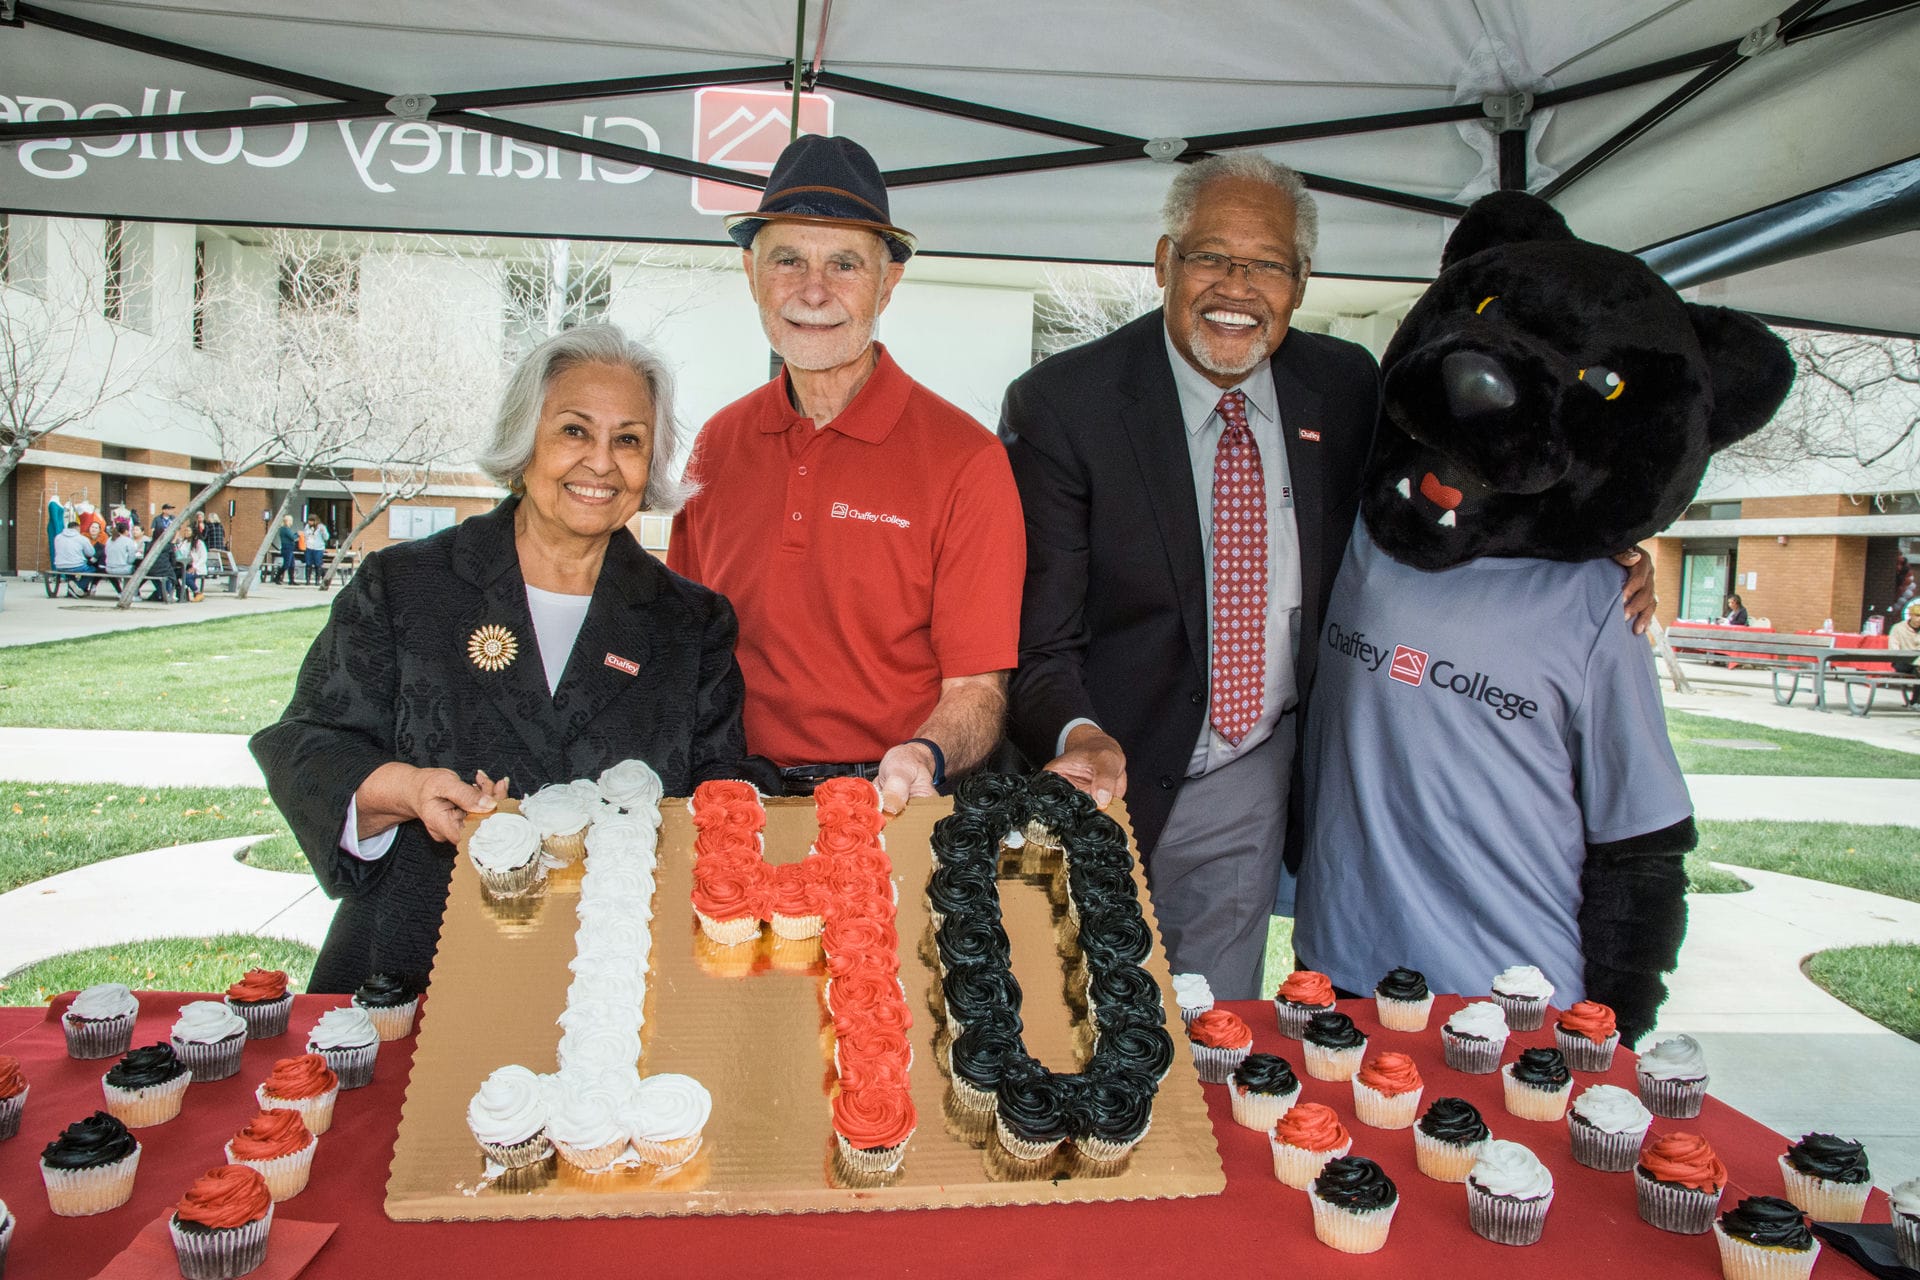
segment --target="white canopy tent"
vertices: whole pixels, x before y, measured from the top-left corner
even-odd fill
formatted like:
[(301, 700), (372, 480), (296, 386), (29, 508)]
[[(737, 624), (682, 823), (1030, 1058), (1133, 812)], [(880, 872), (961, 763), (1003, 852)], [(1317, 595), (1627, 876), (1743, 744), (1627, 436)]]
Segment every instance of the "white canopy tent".
[[(801, 126), (858, 137), (888, 170), (896, 217), (931, 253), (1141, 263), (1151, 254), (1168, 165), (1220, 150), (1255, 147), (1306, 172), (1323, 208), (1316, 274), (1414, 282), (1431, 276), (1453, 216), (1477, 195), (1503, 184), (1548, 195), (1585, 237), (1639, 250), (1703, 297), (1794, 323), (1920, 334), (1920, 0), (1629, 0), (1598, 6), (1547, 0), (1352, 0), (1336, 5), (1127, 0), (749, 0), (640, 4), (603, 0), (338, 0), (322, 9), (285, 0), (0, 0), (0, 174), (0, 209), (203, 222), (721, 243), (720, 210), (746, 208), (789, 127), (793, 70), (802, 70)], [(746, 187), (695, 181), (733, 169)]]

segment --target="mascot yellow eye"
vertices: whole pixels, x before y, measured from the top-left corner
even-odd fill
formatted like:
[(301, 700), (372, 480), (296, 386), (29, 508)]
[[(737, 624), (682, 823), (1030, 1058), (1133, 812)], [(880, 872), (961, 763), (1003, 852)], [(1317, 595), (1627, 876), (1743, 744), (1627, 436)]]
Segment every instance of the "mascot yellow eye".
[(1476, 314), (1482, 314), (1490, 304), (1497, 300), (1500, 295), (1489, 295), (1481, 301), (1475, 309)]
[(1590, 366), (1579, 371), (1578, 376), (1580, 380), (1601, 395), (1608, 401), (1618, 399), (1624, 391), (1625, 381), (1616, 373), (1601, 366)]

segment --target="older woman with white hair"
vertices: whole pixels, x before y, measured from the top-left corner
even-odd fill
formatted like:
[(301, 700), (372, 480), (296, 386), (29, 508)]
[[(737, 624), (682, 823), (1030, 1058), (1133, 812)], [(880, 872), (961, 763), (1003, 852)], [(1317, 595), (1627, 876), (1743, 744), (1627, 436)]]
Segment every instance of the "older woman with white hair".
[(673, 418), (671, 376), (657, 357), (610, 325), (570, 329), (533, 349), (510, 376), (493, 433), (476, 461), (511, 493), (496, 509), (428, 538), (370, 555), (342, 593), (304, 662), (293, 698), (280, 721), (255, 735), (250, 745), (325, 892), (342, 900), (308, 988), (316, 992), (350, 992), (375, 971), (423, 981), (432, 964), (457, 836), (468, 814), (487, 812), (506, 793), (597, 774), (624, 759), (643, 758), (675, 796), (714, 776), (772, 779), (769, 765), (747, 758), (741, 722), (742, 680), (733, 655), (736, 619), (725, 599), (664, 569), (625, 529), (638, 510), (672, 511), (683, 495), (672, 475), (688, 443)]

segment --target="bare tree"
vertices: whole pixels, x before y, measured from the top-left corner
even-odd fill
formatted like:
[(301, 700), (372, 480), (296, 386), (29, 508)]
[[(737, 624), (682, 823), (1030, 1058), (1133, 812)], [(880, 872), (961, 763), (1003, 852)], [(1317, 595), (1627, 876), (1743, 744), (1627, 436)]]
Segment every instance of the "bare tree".
[(0, 220), (0, 482), (4, 482), (28, 449), (44, 436), (79, 423), (139, 386), (161, 355), (161, 345), (108, 318), (125, 319), (129, 301), (150, 293), (153, 265), (149, 257), (132, 251), (124, 238), (124, 223), (107, 223), (105, 247), (78, 223), (54, 223), (10, 217)]
[(1087, 266), (1047, 269), (1042, 288), (1035, 296), (1035, 355), (1042, 358), (1099, 338), (1161, 305), (1162, 293), (1149, 267)]
[(1920, 343), (1906, 338), (1786, 329), (1783, 333), (1798, 367), (1795, 387), (1769, 427), (1717, 455), (1715, 464), (1735, 474), (1762, 475), (1788, 471), (1812, 459), (1911, 475), (1920, 455)]

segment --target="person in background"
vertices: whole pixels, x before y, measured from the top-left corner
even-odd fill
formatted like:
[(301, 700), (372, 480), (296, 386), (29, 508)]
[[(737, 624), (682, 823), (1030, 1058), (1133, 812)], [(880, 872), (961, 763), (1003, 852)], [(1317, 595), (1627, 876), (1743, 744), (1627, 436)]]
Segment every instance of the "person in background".
[[(95, 566), (92, 543), (77, 524), (66, 524), (54, 538), (50, 549), (52, 568), (56, 576), (85, 574), (91, 572)], [(67, 583), (71, 593), (90, 592), (93, 585), (93, 580), (74, 578)]]
[(182, 536), (179, 545), (185, 554), (183, 569), (184, 599), (196, 602), (203, 600), (203, 586), (207, 568), (207, 550), (204, 538), (198, 526), (195, 531)]
[(325, 589), (323, 566), (325, 550), (328, 544), (329, 532), (318, 516), (310, 514), (303, 532), (304, 544), (305, 584), (319, 584)]
[(228, 546), (225, 527), (219, 513), (211, 513), (208, 517), (205, 539), (208, 571), (215, 573), (223, 572), (228, 568), (227, 557)]
[(130, 521), (123, 517), (115, 519), (113, 536), (109, 540), (105, 549), (103, 564), (104, 572), (110, 576), (114, 589), (118, 592), (124, 585), (125, 578), (130, 575), (138, 559), (139, 553), (138, 545), (131, 533)]
[(1745, 626), (1749, 625), (1749, 615), (1739, 595), (1730, 593), (1725, 599), (1723, 615), (1720, 619), (1721, 624), (1726, 625)]
[(182, 599), (178, 558), (175, 546), (176, 538), (181, 529), (170, 519), (164, 528), (157, 518), (148, 550), (151, 551), (153, 542), (158, 542), (164, 550), (154, 558), (147, 581), (152, 584), (153, 590), (149, 598), (155, 602), (174, 602)]
[[(1920, 598), (1908, 602), (1901, 620), (1889, 630), (1887, 649), (1892, 650), (1920, 651)], [(1916, 675), (1916, 659), (1895, 659), (1890, 663), (1895, 671), (1907, 675)], [(1909, 686), (1901, 690), (1906, 705), (1911, 706), (1920, 700), (1920, 689)]]
[(277, 547), (281, 562), (275, 577), (276, 583), (293, 584), (295, 566), (302, 549), (302, 536), (291, 515), (283, 515), (280, 527), (275, 532)]

